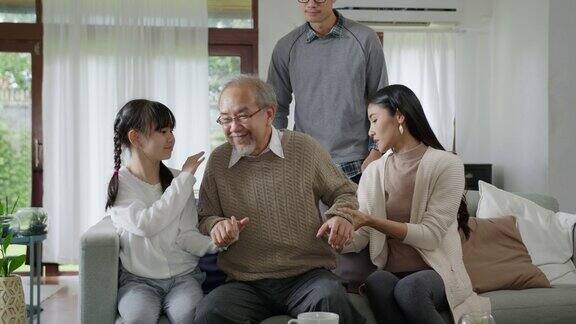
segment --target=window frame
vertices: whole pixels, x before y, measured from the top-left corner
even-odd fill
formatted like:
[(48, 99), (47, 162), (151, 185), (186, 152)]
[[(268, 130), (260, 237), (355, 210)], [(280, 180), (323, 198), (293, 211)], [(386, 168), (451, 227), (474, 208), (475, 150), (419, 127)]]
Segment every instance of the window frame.
[[(41, 207), (43, 196), (43, 140), (42, 117), (42, 93), (43, 71), (43, 45), (42, 4), (41, 0), (35, 0), (36, 23), (0, 23), (0, 52), (30, 53), (32, 61), (31, 109), (31, 125), (32, 129), (31, 138), (31, 160), (32, 185), (30, 205), (33, 207)], [(58, 275), (58, 264), (42, 264), (46, 266), (46, 275)], [(29, 263), (28, 258), (28, 246), (27, 249), (27, 264)], [(41, 260), (41, 253), (38, 254), (39, 260)], [(38, 248), (41, 248), (41, 243), (38, 243)]]
[(235, 28), (209, 28), (209, 56), (240, 56), (241, 60), (241, 69), (242, 73), (254, 74), (258, 74), (258, 0), (252, 0), (252, 11), (253, 29)]
[(32, 97), (31, 126), (32, 127), (31, 146), (32, 150), (31, 155), (32, 163), (31, 167), (32, 173), (32, 191), (30, 203), (32, 207), (42, 207), (43, 183), (43, 154), (42, 145), (43, 141), (42, 118), (42, 88), (43, 66), (42, 37), (43, 39), (42, 14), (42, 5), (41, 0), (35, 0), (36, 18), (36, 23), (0, 23), (0, 52), (10, 52), (31, 53), (32, 57), (32, 82), (31, 93)]

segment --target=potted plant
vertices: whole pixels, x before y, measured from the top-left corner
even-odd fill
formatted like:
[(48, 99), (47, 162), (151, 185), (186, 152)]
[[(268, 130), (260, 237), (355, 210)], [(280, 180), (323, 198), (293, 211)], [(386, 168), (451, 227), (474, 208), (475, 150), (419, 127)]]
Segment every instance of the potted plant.
[(7, 236), (2, 236), (2, 243), (0, 249), (0, 323), (4, 324), (13, 323), (24, 324), (26, 321), (26, 306), (24, 300), (24, 293), (20, 276), (11, 274), (25, 262), (25, 255), (11, 256), (7, 256), (7, 250), (13, 238), (13, 233), (8, 233)]
[(6, 236), (10, 231), (10, 225), (13, 218), (13, 214), (17, 204), (19, 200), (19, 196), (13, 203), (11, 208), (7, 197), (5, 197), (5, 205), (0, 198), (0, 237)]
[(22, 208), (14, 215), (13, 228), (13, 232), (18, 235), (25, 236), (39, 235), (46, 234), (47, 220), (47, 214), (45, 210), (39, 207), (28, 207), (26, 208)]
[(38, 235), (45, 234), (46, 232), (46, 226), (47, 214), (44, 210), (40, 209), (37, 209), (32, 215), (30, 221), (30, 225), (28, 233), (30, 233), (27, 235)]

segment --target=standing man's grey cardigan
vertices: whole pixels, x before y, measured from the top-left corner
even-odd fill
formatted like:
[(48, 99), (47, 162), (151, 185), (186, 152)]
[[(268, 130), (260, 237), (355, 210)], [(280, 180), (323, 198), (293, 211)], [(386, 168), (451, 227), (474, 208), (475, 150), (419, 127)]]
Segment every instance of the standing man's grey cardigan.
[(376, 33), (368, 27), (345, 18), (335, 10), (339, 20), (330, 33), (324, 37), (314, 37), (314, 32), (307, 22), (279, 40), (274, 49), (268, 75), (268, 82), (274, 87), (278, 100), (278, 110), (274, 124), (278, 129), (287, 128), (289, 108), (293, 93), (295, 97), (295, 129), (308, 134), (315, 138), (329, 151), (334, 162), (340, 164), (355, 161), (364, 160), (368, 154), (368, 136), (369, 122), (367, 116), (367, 99), (388, 83), (382, 45)]

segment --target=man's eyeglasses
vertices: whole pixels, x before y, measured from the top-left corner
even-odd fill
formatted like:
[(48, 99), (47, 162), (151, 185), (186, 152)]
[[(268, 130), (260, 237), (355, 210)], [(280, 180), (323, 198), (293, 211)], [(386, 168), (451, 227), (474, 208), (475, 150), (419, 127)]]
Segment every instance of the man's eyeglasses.
[[(318, 4), (323, 3), (327, 2), (325, 1), (327, 0), (314, 0), (314, 2)], [(298, 0), (299, 3), (307, 3), (311, 0)]]
[(262, 110), (267, 107), (262, 107), (253, 113), (248, 115), (242, 115), (234, 117), (221, 116), (220, 115), (216, 121), (219, 124), (223, 126), (227, 126), (231, 124), (234, 120), (242, 124), (244, 124), (248, 122), (250, 118)]

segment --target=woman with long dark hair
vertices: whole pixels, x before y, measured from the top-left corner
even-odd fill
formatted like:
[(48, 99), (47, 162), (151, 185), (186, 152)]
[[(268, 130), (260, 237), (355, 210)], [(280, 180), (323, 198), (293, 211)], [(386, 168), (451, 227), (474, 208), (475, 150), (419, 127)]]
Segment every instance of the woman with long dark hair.
[(344, 252), (359, 252), (369, 244), (370, 258), (378, 269), (368, 277), (361, 290), (367, 296), (378, 323), (444, 323), (441, 312), (450, 310), (456, 324), (463, 314), (475, 311), (490, 311), (489, 299), (479, 297), (473, 292), (470, 280), (463, 263), (459, 229), (468, 237), (470, 230), (467, 225), (468, 215), (464, 198), (464, 177), (463, 164), (457, 156), (445, 151), (429, 125), (420, 102), (410, 89), (402, 85), (391, 85), (380, 90), (370, 102), (368, 110), (370, 125), (369, 133), (381, 152), (390, 152), (368, 166), (361, 179), (358, 190), (359, 210), (343, 210), (353, 216), (356, 230), (352, 243), (344, 248)]

